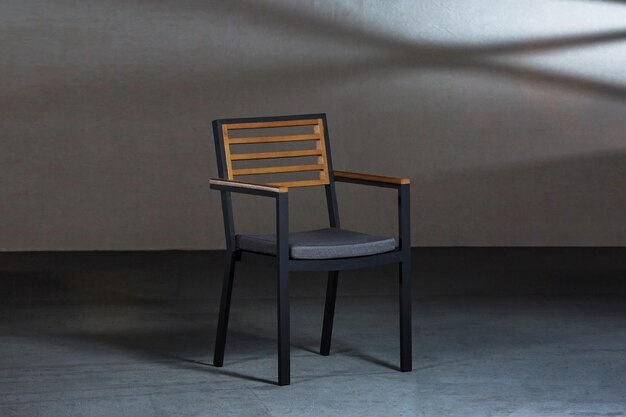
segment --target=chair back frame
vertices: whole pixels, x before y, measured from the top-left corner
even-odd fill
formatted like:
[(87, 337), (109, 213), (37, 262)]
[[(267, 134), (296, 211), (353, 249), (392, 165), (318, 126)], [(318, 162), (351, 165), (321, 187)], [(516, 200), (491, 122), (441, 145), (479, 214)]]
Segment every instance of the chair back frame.
[[(312, 180), (288, 181), (263, 183), (263, 185), (295, 187), (324, 186), (330, 227), (339, 228), (340, 224), (333, 173), (330, 142), (326, 117), (324, 113), (263, 117), (217, 119), (212, 122), (219, 178), (233, 180), (236, 176), (245, 175), (269, 174), (289, 172), (319, 171), (319, 178)], [(232, 148), (242, 144), (252, 144), (301, 141), (314, 141), (316, 145), (315, 149), (294, 151), (238, 153), (230, 152)], [(231, 138), (230, 132), (248, 129), (260, 129), (292, 126), (312, 126), (314, 131), (310, 134), (290, 134), (278, 136), (261, 136), (241, 138)], [(305, 157), (306, 156), (317, 156), (317, 164), (293, 165), (235, 169), (232, 161), (261, 160), (273, 160), (279, 158)], [(231, 193), (227, 191), (221, 191), (222, 207), (227, 246), (228, 250), (235, 250), (235, 233)]]

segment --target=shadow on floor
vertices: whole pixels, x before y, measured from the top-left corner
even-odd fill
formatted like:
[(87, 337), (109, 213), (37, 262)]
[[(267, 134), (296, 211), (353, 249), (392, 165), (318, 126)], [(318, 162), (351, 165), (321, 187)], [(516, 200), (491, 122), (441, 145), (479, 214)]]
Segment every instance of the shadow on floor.
[[(75, 344), (81, 344), (93, 347), (109, 349), (122, 354), (188, 370), (224, 375), (249, 381), (276, 384), (274, 380), (255, 376), (253, 368), (249, 374), (231, 369), (236, 366), (263, 358), (276, 356), (276, 340), (270, 333), (259, 329), (248, 332), (229, 329), (225, 364), (222, 368), (215, 367), (212, 362), (212, 350), (214, 343), (215, 325), (208, 325), (200, 327), (189, 327), (189, 323), (180, 323), (180, 328), (170, 328), (171, 324), (166, 324), (162, 328), (150, 331), (125, 330), (111, 331), (75, 331), (56, 333), (56, 337), (70, 340)], [(356, 348), (348, 346), (342, 341), (339, 348), (330, 353), (371, 363), (392, 370), (399, 370), (398, 366), (375, 357)], [(312, 348), (313, 342), (292, 344), (292, 356), (300, 350), (313, 355), (319, 355), (318, 351)]]

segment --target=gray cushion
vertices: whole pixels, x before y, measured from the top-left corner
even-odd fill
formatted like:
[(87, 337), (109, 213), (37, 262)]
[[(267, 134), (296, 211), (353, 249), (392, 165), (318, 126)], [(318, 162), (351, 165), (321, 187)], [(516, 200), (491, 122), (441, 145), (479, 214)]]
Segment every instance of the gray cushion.
[[(296, 259), (326, 259), (352, 257), (371, 255), (392, 251), (396, 248), (395, 238), (381, 237), (335, 228), (327, 228), (318, 230), (289, 233), (289, 239), (290, 257)], [(271, 254), (276, 254), (276, 234), (244, 234), (236, 236), (236, 244), (239, 249), (256, 252)]]

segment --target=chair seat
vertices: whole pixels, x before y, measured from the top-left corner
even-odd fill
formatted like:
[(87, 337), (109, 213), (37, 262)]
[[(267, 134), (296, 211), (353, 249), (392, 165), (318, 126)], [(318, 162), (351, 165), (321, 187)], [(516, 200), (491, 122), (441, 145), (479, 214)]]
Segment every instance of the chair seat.
[[(290, 257), (294, 259), (327, 259), (353, 257), (372, 255), (393, 251), (396, 247), (395, 239), (391, 237), (382, 237), (336, 228), (326, 228), (317, 230), (289, 233), (289, 242)], [(276, 255), (276, 234), (243, 234), (235, 236), (238, 249)]]

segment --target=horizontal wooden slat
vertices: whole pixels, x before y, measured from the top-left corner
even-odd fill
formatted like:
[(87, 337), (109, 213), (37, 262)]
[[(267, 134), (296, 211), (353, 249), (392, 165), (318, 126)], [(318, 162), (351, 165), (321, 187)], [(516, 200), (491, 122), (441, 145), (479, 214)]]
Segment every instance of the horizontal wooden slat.
[(319, 179), (315, 180), (309, 180), (293, 181), (279, 182), (267, 183), (267, 185), (279, 187), (297, 187), (317, 185), (325, 185), (329, 183), (328, 179)]
[(209, 184), (228, 186), (240, 188), (254, 189), (256, 190), (272, 192), (287, 192), (287, 188), (284, 186), (276, 186), (268, 184), (263, 184), (246, 182), (230, 180), (220, 179), (210, 179)]
[(243, 160), (266, 159), (292, 157), (315, 156), (322, 155), (321, 150), (314, 149), (312, 150), (282, 151), (278, 152), (265, 152), (253, 153), (231, 154), (231, 160)]
[(323, 164), (310, 164), (306, 165), (279, 166), (267, 167), (252, 168), (238, 169), (233, 169), (233, 175), (250, 175), (261, 174), (274, 173), (291, 172), (312, 171), (316, 171), (323, 170), (326, 166)]
[(278, 127), (297, 126), (301, 126), (314, 125), (318, 123), (318, 119), (303, 119), (299, 120), (286, 120), (282, 121), (262, 122), (236, 123), (223, 125), (230, 130), (246, 129), (263, 128)]
[(286, 142), (304, 141), (313, 140), (319, 140), (321, 136), (314, 134), (309, 134), (305, 135), (278, 136), (261, 137), (233, 138), (228, 140), (228, 144), (246, 144), (263, 143)]

